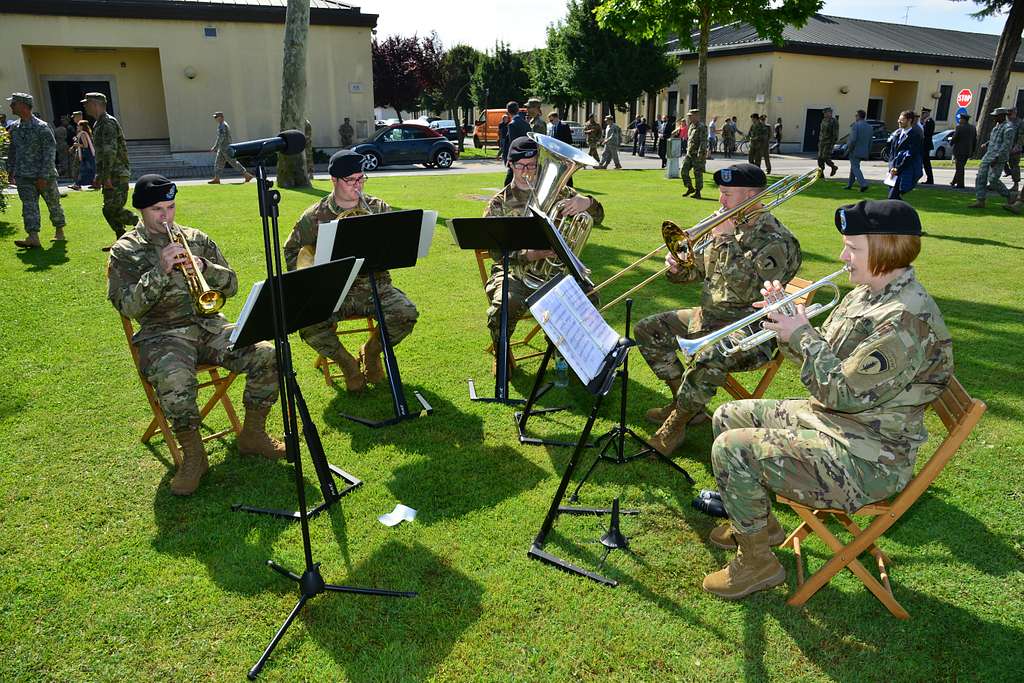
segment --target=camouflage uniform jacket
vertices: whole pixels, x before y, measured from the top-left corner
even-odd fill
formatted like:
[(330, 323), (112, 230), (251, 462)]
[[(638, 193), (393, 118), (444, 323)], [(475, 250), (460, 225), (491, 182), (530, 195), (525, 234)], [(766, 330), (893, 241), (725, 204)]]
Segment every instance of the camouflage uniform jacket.
[[(296, 268), (298, 254), (302, 247), (309, 246), (315, 249), (320, 224), (331, 222), (346, 210), (339, 207), (335, 202), (332, 193), (308, 208), (297, 221), (283, 248), (287, 269), (292, 271)], [(350, 297), (365, 295), (369, 298), (371, 290), (368, 277), (361, 274), (353, 283), (349, 293)], [(382, 200), (365, 194), (363, 197), (372, 215), (393, 211), (391, 207)], [(378, 285), (391, 284), (390, 271), (378, 271), (375, 278)], [(338, 235), (342, 234), (341, 222)]]
[(703, 279), (700, 307), (690, 320), (689, 333), (695, 336), (705, 334), (754, 312), (753, 303), (762, 300), (760, 290), (765, 280), (789, 281), (798, 271), (802, 262), (801, 248), (797, 238), (772, 214), (762, 214), (756, 220), (737, 226), (735, 234), (717, 237), (696, 259), (693, 266), (681, 268), (677, 273), (667, 272), (668, 280), (677, 283), (685, 283)]
[(730, 141), (734, 141), (736, 134), (736, 126), (730, 121), (726, 121), (723, 125), (721, 131), (722, 136), (723, 140)]
[(130, 178), (130, 167), (124, 134), (117, 120), (105, 112), (95, 123), (93, 135), (93, 144), (95, 149), (96, 165), (96, 181), (100, 183), (117, 178)]
[(543, 134), (547, 135), (547, 125), (543, 118), (539, 114), (530, 120), (530, 127), (532, 132)]
[(600, 143), (602, 139), (602, 129), (600, 125), (595, 122), (588, 122), (584, 127), (584, 133), (586, 137), (586, 141), (588, 145), (596, 145)]
[(1024, 145), (1024, 120), (1018, 118), (1013, 123), (1013, 140), (1011, 144), (1011, 153), (1020, 154)]
[(792, 333), (786, 352), (801, 364), (801, 379), (813, 397), (798, 409), (797, 416), (802, 425), (828, 434), (860, 459), (892, 465), (895, 470), (911, 473), (917, 449), (928, 437), (922, 417), (928, 404), (942, 393), (953, 373), (952, 341), (936, 304), (915, 277), (912, 267), (874, 295), (868, 286), (855, 287), (831, 313), (819, 332), (807, 324)]
[(838, 123), (835, 117), (822, 120), (819, 133), (819, 146), (822, 147), (826, 146), (830, 148), (835, 145), (838, 139)]
[(999, 163), (1004, 163), (1008, 158), (1010, 149), (1014, 139), (1014, 132), (1011, 126), (1005, 122), (995, 125), (991, 131), (988, 143), (985, 151), (982, 157), (982, 162), (994, 164)]
[(747, 134), (747, 138), (751, 147), (754, 147), (767, 141), (769, 133), (767, 126), (759, 121), (752, 121)]
[[(220, 314), (205, 316), (196, 312), (181, 269), (175, 267), (170, 274), (163, 273), (160, 263), (160, 252), (170, 243), (166, 234), (152, 235), (141, 222), (112, 245), (108, 266), (108, 298), (122, 315), (139, 321), (140, 327), (134, 338), (136, 342), (156, 336), (173, 336), (197, 341), (201, 332), (218, 333), (230, 323)], [(194, 256), (205, 261), (204, 277), (211, 288), (220, 291), (227, 299), (237, 293), (238, 280), (214, 241), (201, 231), (175, 224), (183, 233)]]
[(27, 121), (17, 120), (9, 129), (11, 138), (8, 153), (7, 167), (11, 175), (18, 179), (56, 178), (57, 174), (55, 165), (56, 143), (54, 136), (46, 122), (33, 115)]
[(228, 154), (228, 148), (231, 142), (230, 126), (225, 122), (221, 122), (218, 126), (217, 138), (216, 138), (214, 146), (214, 151)]
[[(484, 214), (485, 217), (517, 216), (524, 215), (529, 201), (532, 195), (531, 191), (518, 189), (511, 183), (491, 199)], [(596, 198), (588, 196), (593, 201), (587, 211), (593, 219), (595, 225), (603, 223), (604, 211), (602, 206)], [(509, 254), (510, 265), (524, 265), (529, 263), (526, 259), (526, 250), (517, 250)], [(498, 250), (492, 250), (489, 255), (494, 262), (491, 270), (492, 275), (502, 270), (502, 252)], [(559, 195), (559, 202), (575, 197), (578, 193), (573, 188), (564, 187)]]
[(686, 155), (695, 159), (705, 159), (707, 155), (708, 135), (707, 125), (699, 121), (698, 122), (689, 124), (687, 136), (687, 148)]

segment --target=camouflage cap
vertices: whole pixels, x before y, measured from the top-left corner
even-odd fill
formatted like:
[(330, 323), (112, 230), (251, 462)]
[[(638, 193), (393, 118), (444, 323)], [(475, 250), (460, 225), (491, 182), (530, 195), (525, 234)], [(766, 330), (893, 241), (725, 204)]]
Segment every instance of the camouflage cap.
[(107, 97), (104, 93), (96, 92), (88, 92), (80, 102), (84, 104), (88, 101), (96, 101), (101, 102), (105, 104), (108, 102)]
[(541, 103), (541, 100), (537, 98), (529, 98), (526, 103), (526, 107), (540, 107)]
[(687, 115), (699, 115), (700, 113), (700, 109), (695, 108), (691, 109), (687, 112)]
[(14, 92), (6, 100), (12, 104), (22, 103), (32, 107), (33, 105), (33, 96), (27, 93), (18, 92)]
[(223, 117), (224, 115), (224, 113), (219, 111), (215, 112), (212, 115), (213, 118), (219, 117)]
[(71, 117), (77, 116), (85, 118), (82, 111), (73, 111), (71, 115), (73, 116)]
[(1005, 114), (1007, 113), (1007, 109), (1003, 107), (997, 107), (997, 108), (993, 110), (988, 114), (993, 116), (998, 115)]

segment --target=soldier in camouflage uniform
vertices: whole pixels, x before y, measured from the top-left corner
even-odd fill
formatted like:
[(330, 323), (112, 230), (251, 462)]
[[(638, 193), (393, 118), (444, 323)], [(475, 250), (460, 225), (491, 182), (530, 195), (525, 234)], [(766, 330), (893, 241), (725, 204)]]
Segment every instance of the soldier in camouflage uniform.
[(526, 104), (530, 128), (532, 132), (547, 135), (547, 123), (542, 115), (541, 102), (538, 98), (529, 98)]
[(726, 118), (725, 122), (722, 127), (721, 132), (723, 143), (723, 149), (725, 158), (731, 159), (736, 148), (736, 137), (737, 129), (735, 124), (730, 118)]
[(771, 127), (767, 123), (767, 115), (762, 113), (759, 120), (763, 128), (760, 141), (761, 147), (761, 154), (765, 163), (765, 170), (766, 174), (771, 174), (770, 148), (771, 146)]
[[(765, 327), (777, 332), (786, 355), (801, 365), (801, 378), (812, 397), (806, 400), (749, 400), (726, 403), (715, 412), (712, 466), (731, 523), (712, 530), (710, 543), (722, 548), (739, 548), (736, 557), (727, 567), (704, 578), (704, 590), (731, 600), (785, 582), (786, 572), (770, 549), (784, 541), (787, 535), (770, 511), (772, 491), (814, 508), (839, 508), (851, 513), (871, 502), (885, 499), (902, 490), (913, 475), (917, 449), (928, 437), (922, 417), (929, 403), (941, 394), (953, 374), (952, 341), (935, 302), (916, 279), (912, 263), (920, 248), (921, 224), (914, 209), (900, 200), (881, 200), (843, 207), (836, 212), (836, 225), (843, 234), (842, 260), (850, 268), (850, 281), (857, 286), (832, 312), (819, 331), (812, 329), (800, 305), (793, 314), (771, 313)], [(766, 298), (782, 291), (778, 282), (765, 284)]]
[[(300, 250), (310, 255), (315, 254), (319, 225), (330, 222), (346, 211), (362, 208), (373, 214), (386, 213), (393, 209), (379, 198), (361, 194), (367, 176), (362, 170), (363, 156), (350, 150), (342, 150), (332, 155), (329, 166), (333, 192), (308, 208), (297, 221), (283, 248), (288, 271), (299, 267)], [(343, 372), (347, 390), (351, 392), (363, 391), (367, 383), (382, 383), (386, 377), (380, 358), (382, 348), (378, 333), (372, 334), (361, 349), (358, 360), (349, 353), (341, 343), (333, 325), (340, 320), (354, 316), (371, 316), (376, 314), (368, 276), (360, 275), (352, 284), (347, 297), (338, 312), (328, 320), (299, 330), (301, 338), (322, 356), (335, 361)], [(392, 344), (396, 345), (412, 331), (418, 317), (417, 308), (404, 293), (393, 285), (389, 271), (377, 271), (375, 277), (385, 321)]]
[(345, 117), (343, 122), (339, 127), (338, 131), (340, 138), (342, 148), (351, 146), (353, 142), (354, 130), (350, 122), (350, 117)]
[[(130, 169), (125, 138), (119, 123), (115, 118), (106, 113), (107, 98), (102, 92), (86, 93), (85, 99), (81, 101), (87, 113), (96, 120), (93, 130), (93, 141), (96, 158), (96, 174), (92, 187), (102, 189), (104, 217), (118, 238), (124, 234), (126, 226), (134, 225), (137, 221), (136, 215), (124, 208), (127, 203)], [(109, 251), (111, 247), (104, 247), (103, 251)]]
[(218, 129), (216, 140), (210, 151), (216, 154), (213, 172), (214, 177), (207, 184), (221, 184), (220, 175), (226, 163), (243, 174), (244, 182), (249, 182), (254, 176), (238, 161), (230, 153), (231, 135), (229, 126), (226, 122), (223, 112), (215, 112), (212, 116), (217, 123)]
[[(513, 181), (491, 199), (484, 214), (485, 217), (511, 216), (523, 216), (531, 199), (538, 171), (537, 158), (538, 150), (537, 143), (527, 137), (521, 137), (511, 142), (508, 162), (513, 174)], [(551, 250), (524, 250), (513, 251), (509, 256), (511, 272), (508, 276), (508, 334), (510, 338), (520, 317), (526, 312), (526, 298), (535, 292), (521, 279), (523, 268), (530, 264), (557, 255)], [(493, 261), (490, 276), (485, 286), (485, 291), (491, 303), (487, 311), (488, 325), (495, 351), (499, 344), (502, 295), (502, 284), (506, 277), (503, 267), (501, 251), (495, 250), (490, 255)], [(602, 205), (593, 197), (578, 194), (573, 188), (564, 187), (559, 196), (559, 214), (567, 216), (588, 212), (596, 225), (603, 221), (604, 213)]]
[(601, 143), (603, 134), (601, 126), (596, 121), (593, 113), (588, 118), (583, 130), (588, 148), (588, 154), (596, 160), (600, 159), (598, 148)]
[[(707, 156), (708, 134), (707, 126), (700, 119), (700, 109), (691, 109), (687, 114), (688, 127), (687, 138), (687, 147), (681, 169), (681, 179), (687, 190), (683, 193), (683, 197), (692, 195), (696, 199), (701, 199), (701, 192)], [(690, 174), (692, 168), (694, 176), (693, 182), (691, 184)]]
[[(668, 405), (647, 411), (646, 420), (661, 425), (649, 443), (666, 456), (670, 454), (684, 441), (686, 425), (695, 418), (702, 421), (706, 405), (726, 381), (728, 373), (756, 369), (774, 357), (775, 342), (767, 342), (749, 351), (726, 356), (717, 346), (700, 354), (685, 368), (678, 358), (679, 347), (676, 338), (698, 338), (752, 313), (754, 302), (760, 300), (760, 286), (766, 280), (788, 281), (797, 273), (802, 261), (800, 245), (792, 233), (773, 216), (765, 213), (750, 221), (737, 225), (731, 220), (718, 225), (708, 237), (712, 240), (691, 266), (685, 266), (670, 254), (665, 257), (670, 282), (682, 284), (699, 280), (703, 282), (700, 307), (675, 310), (648, 317), (636, 325), (635, 336), (639, 350), (656, 376), (666, 383), (674, 398)], [(766, 176), (758, 167), (740, 163), (715, 172), (714, 180), (721, 190), (720, 202), (725, 210), (733, 208), (759, 193), (766, 185)]]
[(979, 162), (975, 183), (976, 201), (967, 208), (984, 208), (986, 204), (986, 196), (988, 189), (997, 192), (1004, 197), (1010, 198), (1010, 192), (1002, 182), (1000, 177), (1014, 140), (1014, 130), (1006, 124), (1007, 111), (1004, 107), (998, 107), (989, 114), (995, 117), (997, 124), (992, 128), (988, 142), (984, 144), (985, 150)]
[(751, 115), (751, 121), (749, 129), (746, 135), (748, 143), (748, 162), (756, 166), (760, 167), (764, 154), (764, 143), (768, 136), (768, 128), (762, 123), (759, 115), (755, 113)]
[[(69, 155), (69, 176), (73, 181), (72, 189), (80, 190), (81, 187), (78, 183), (80, 172), (81, 161), (77, 149), (73, 149)], [(84, 118), (81, 111), (74, 111), (72, 114), (72, 122), (70, 125), (72, 129), (72, 136), (77, 135), (79, 128), (79, 124)]]
[(604, 148), (600, 162), (596, 168), (601, 169), (607, 168), (610, 163), (614, 163), (616, 169), (622, 168), (619, 158), (619, 149), (622, 133), (621, 128), (615, 121), (613, 115), (607, 115), (604, 120), (606, 124), (604, 132), (603, 145)]
[(57, 186), (57, 172), (54, 164), (56, 147), (54, 135), (47, 124), (32, 113), (33, 97), (26, 93), (13, 93), (8, 99), (11, 111), (20, 118), (10, 128), (10, 141), (7, 164), (10, 183), (15, 184), (22, 204), (22, 213), (27, 239), (14, 241), (16, 246), (29, 249), (42, 247), (39, 237), (41, 225), (39, 198), (43, 198), (48, 208), (50, 220), (55, 229), (54, 241), (65, 241), (64, 227), (66, 223)]
[(238, 452), (276, 459), (285, 456), (285, 446), (265, 433), (266, 416), (278, 397), (278, 378), (274, 346), (266, 341), (238, 349), (230, 347), (231, 324), (221, 314), (203, 315), (198, 314), (181, 268), (191, 268), (183, 246), (170, 240), (165, 224), (183, 235), (210, 287), (229, 297), (237, 293), (238, 279), (213, 240), (200, 231), (174, 223), (176, 186), (161, 175), (145, 175), (136, 183), (131, 204), (143, 215), (138, 225), (112, 245), (108, 267), (108, 297), (118, 312), (139, 322), (140, 327), (133, 340), (138, 349), (140, 369), (154, 388), (158, 401), (182, 448), (183, 460), (169, 486), (176, 496), (194, 493), (209, 465), (199, 430), (201, 421), (197, 400), (196, 364), (215, 364), (246, 375), (244, 425), (237, 439)]
[(822, 110), (822, 119), (819, 132), (817, 163), (820, 175), (824, 176), (824, 169), (826, 165), (830, 167), (830, 177), (836, 174), (838, 167), (832, 160), (833, 148), (838, 139), (838, 123), (834, 116), (831, 108), (827, 107)]

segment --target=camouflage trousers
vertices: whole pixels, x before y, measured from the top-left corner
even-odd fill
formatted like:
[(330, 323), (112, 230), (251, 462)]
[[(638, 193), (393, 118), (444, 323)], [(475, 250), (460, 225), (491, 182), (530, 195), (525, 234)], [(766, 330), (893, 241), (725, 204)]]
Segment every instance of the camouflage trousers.
[(589, 144), (588, 153), (591, 157), (600, 162), (601, 156), (598, 150), (599, 142), (594, 142)]
[(656, 376), (666, 382), (682, 378), (676, 398), (676, 408), (684, 413), (701, 411), (714, 396), (718, 388), (724, 385), (729, 373), (753, 370), (766, 364), (774, 356), (775, 347), (774, 342), (768, 342), (748, 351), (728, 356), (722, 353), (717, 346), (699, 354), (694, 362), (685, 368), (678, 357), (680, 350), (675, 337), (692, 338), (699, 335), (691, 335), (688, 330), (691, 319), (700, 309), (680, 309), (650, 316), (639, 322), (634, 329), (634, 337), (641, 353)]
[[(488, 326), (492, 340), (496, 349), (499, 340), (502, 297), (502, 283), (505, 279), (503, 271), (498, 270), (493, 272), (485, 287), (485, 292), (491, 302), (487, 310)], [(509, 277), (508, 282), (508, 333), (510, 340), (520, 318), (528, 312), (526, 299), (536, 291), (527, 286), (522, 280), (516, 277)]]
[(975, 181), (975, 193), (977, 199), (984, 199), (988, 190), (996, 192), (1004, 197), (1009, 197), (1009, 190), (1003, 183), (1000, 178), (1003, 171), (1004, 164), (1000, 163), (993, 165), (994, 159), (984, 157), (980, 160)]
[(247, 375), (243, 399), (246, 408), (264, 408), (273, 405), (278, 396), (278, 379), (274, 346), (267, 341), (237, 349), (228, 349), (231, 327), (226, 327), (218, 333), (201, 332), (198, 341), (176, 336), (160, 336), (148, 338), (138, 342), (141, 370), (155, 390), (162, 410), (175, 432), (199, 428), (201, 421), (197, 402), (198, 384), (195, 367), (200, 364), (213, 364)]
[[(698, 192), (703, 188), (704, 181), (703, 176), (705, 171), (706, 161), (687, 154), (684, 158), (681, 168), (681, 176), (683, 183), (688, 189), (693, 188)], [(694, 178), (691, 185), (690, 174), (692, 168)]]
[(56, 229), (63, 228), (66, 223), (64, 213), (60, 201), (59, 191), (56, 178), (47, 179), (47, 185), (41, 193), (36, 186), (36, 179), (17, 177), (17, 191), (22, 204), (22, 213), (25, 231), (30, 234), (39, 232), (41, 227), (41, 216), (39, 206), (39, 198), (42, 197), (48, 209), (50, 221)]
[(79, 179), (81, 164), (81, 160), (76, 152), (69, 152), (69, 176), (72, 180), (73, 183), (77, 184)]
[(818, 169), (823, 170), (826, 165), (830, 167), (836, 166), (832, 160), (833, 143), (827, 143), (819, 146), (817, 158)]
[(214, 166), (214, 177), (219, 177), (226, 163), (239, 172), (245, 174), (249, 171), (236, 159), (228, 155), (226, 150), (218, 150)]
[[(336, 357), (341, 353), (343, 348), (337, 333), (334, 328), (336, 323), (346, 318), (358, 316), (375, 316), (375, 310), (370, 287), (366, 285), (353, 285), (347, 298), (338, 312), (323, 322), (301, 329), (299, 333), (302, 340), (324, 357)], [(378, 282), (378, 292), (389, 337), (392, 345), (397, 345), (411, 332), (418, 318), (418, 310), (408, 297), (388, 281)]]
[(138, 220), (134, 213), (124, 208), (128, 198), (128, 177), (121, 178), (111, 178), (112, 188), (103, 187), (102, 192), (103, 201), (102, 212), (105, 219), (118, 237), (123, 234), (125, 226), (133, 226)]
[(814, 508), (839, 508), (851, 513), (866, 504), (886, 498), (902, 488), (912, 475), (912, 468), (907, 472), (896, 472), (885, 465), (857, 458), (829, 435), (799, 426), (795, 415), (807, 401), (789, 400), (743, 400), (722, 404), (715, 413), (713, 420), (715, 438), (711, 453), (713, 472), (726, 509), (735, 528), (742, 533), (753, 534), (766, 527), (771, 505), (770, 493), (776, 493)]

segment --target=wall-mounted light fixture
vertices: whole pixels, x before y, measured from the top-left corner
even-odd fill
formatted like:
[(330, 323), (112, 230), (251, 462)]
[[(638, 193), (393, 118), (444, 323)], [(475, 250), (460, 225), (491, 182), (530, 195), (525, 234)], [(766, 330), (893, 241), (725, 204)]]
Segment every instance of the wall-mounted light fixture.
[(196, 70), (191, 66), (186, 66), (183, 72), (185, 77), (190, 80), (196, 79), (197, 74)]
[(840, 85), (839, 92), (842, 94), (848, 94), (849, 91), (849, 87), (845, 85), (841, 86)]

